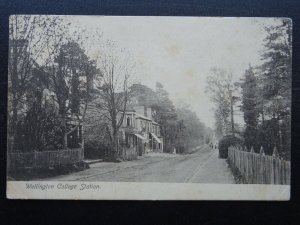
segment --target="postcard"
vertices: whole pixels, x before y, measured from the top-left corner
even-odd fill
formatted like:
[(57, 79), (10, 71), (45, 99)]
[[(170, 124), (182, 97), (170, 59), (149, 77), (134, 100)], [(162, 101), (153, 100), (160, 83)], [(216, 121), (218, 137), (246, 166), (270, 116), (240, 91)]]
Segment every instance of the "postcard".
[(292, 73), (292, 21), (288, 18), (161, 17), (157, 16), (78, 16), (56, 15), (10, 15), (9, 26), (7, 165), (7, 198), (22, 199), (161, 200), (290, 200), (291, 160), (291, 95)]

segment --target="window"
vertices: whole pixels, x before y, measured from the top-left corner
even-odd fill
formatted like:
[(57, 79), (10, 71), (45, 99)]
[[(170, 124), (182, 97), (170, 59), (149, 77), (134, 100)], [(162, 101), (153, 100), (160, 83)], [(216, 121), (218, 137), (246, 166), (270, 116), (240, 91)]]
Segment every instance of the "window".
[(130, 117), (127, 117), (127, 126), (130, 126), (131, 124), (131, 122)]

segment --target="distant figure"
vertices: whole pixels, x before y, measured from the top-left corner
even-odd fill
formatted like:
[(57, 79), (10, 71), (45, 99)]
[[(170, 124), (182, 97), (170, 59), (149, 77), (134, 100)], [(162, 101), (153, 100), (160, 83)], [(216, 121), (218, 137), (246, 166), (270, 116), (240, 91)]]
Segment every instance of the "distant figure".
[(176, 148), (174, 146), (173, 153), (174, 154), (176, 154)]

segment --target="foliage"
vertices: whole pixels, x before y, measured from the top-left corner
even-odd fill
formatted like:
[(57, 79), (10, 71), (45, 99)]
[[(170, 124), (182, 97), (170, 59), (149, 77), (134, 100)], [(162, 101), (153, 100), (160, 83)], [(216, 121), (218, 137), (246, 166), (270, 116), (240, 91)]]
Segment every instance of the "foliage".
[(161, 125), (161, 133), (164, 138), (164, 151), (168, 152), (172, 152), (175, 147), (176, 151), (182, 153), (187, 152), (191, 149), (203, 143), (205, 138), (206, 138), (208, 144), (211, 137), (210, 133), (207, 129), (204, 124), (200, 122), (196, 114), (189, 109), (186, 105), (175, 108), (172, 101), (170, 100), (167, 92), (164, 88), (162, 84), (157, 83), (156, 87), (156, 91), (154, 91), (150, 88), (144, 85), (139, 84), (135, 84), (131, 87), (133, 99), (137, 99), (137, 104), (142, 106), (151, 107), (153, 110), (153, 119)]
[(158, 83), (157, 82), (156, 87), (157, 103), (152, 106), (156, 113), (154, 117), (154, 118), (161, 126), (161, 133), (164, 138), (165, 142), (164, 143), (165, 148), (164, 150), (168, 152), (171, 152), (175, 146), (174, 145), (176, 138), (177, 115), (175, 108), (172, 101), (169, 99), (169, 95), (168, 93), (164, 88), (162, 84)]
[(216, 107), (214, 112), (216, 124), (215, 123), (217, 137), (221, 137), (227, 134), (231, 131), (229, 119), (230, 111), (230, 103), (231, 105), (230, 99), (231, 91), (233, 91), (234, 87), (231, 73), (219, 68), (212, 68), (210, 76), (207, 77), (207, 82), (206, 91), (209, 95), (210, 99), (214, 102)]
[(231, 146), (242, 145), (243, 141), (239, 138), (236, 137), (232, 135), (226, 135), (228, 136), (224, 136), (219, 142), (219, 147), (218, 145), (219, 151), (219, 157), (222, 158), (227, 158), (228, 156), (228, 148)]
[(122, 124), (129, 99), (130, 93), (130, 76), (133, 70), (133, 66), (130, 61), (126, 52), (122, 49), (118, 49), (116, 45), (113, 42), (109, 41), (106, 44), (106, 48), (103, 52), (99, 59), (98, 65), (101, 72), (96, 78), (97, 86), (98, 91), (95, 97), (99, 97), (100, 103), (95, 105), (98, 111), (102, 118), (102, 124), (109, 138), (111, 144), (111, 148), (112, 154), (114, 159), (118, 158), (119, 149), (118, 140), (119, 130)]
[(103, 117), (101, 112), (98, 107), (97, 107), (99, 103), (99, 99), (94, 99), (89, 105), (87, 111), (86, 117), (84, 123), (84, 140), (85, 146), (84, 144), (85, 156), (87, 158), (105, 158), (108, 154), (112, 155), (108, 152), (111, 152), (111, 143), (110, 138), (106, 130), (105, 118)]
[(25, 117), (19, 121), (17, 125), (16, 140), (16, 145), (15, 149), (19, 151), (29, 152), (34, 151), (58, 150), (63, 148), (63, 122), (53, 110), (43, 108), (36, 104), (30, 109)]
[(260, 89), (261, 98), (260, 100), (262, 115), (262, 120), (260, 128), (260, 132), (267, 140), (271, 142), (268, 147), (271, 148), (277, 146), (280, 156), (289, 159), (290, 155), (290, 141), (291, 137), (290, 134), (291, 126), (290, 128), (291, 112), (291, 95), (292, 65), (291, 67), (292, 59), (292, 24), (290, 19), (283, 19), (276, 22), (273, 26), (269, 26), (265, 28), (268, 34), (265, 40), (265, 50), (261, 58), (265, 61), (260, 68), (260, 73), (259, 80), (261, 84)]
[[(8, 144), (13, 147), (13, 142), (20, 142), (14, 137), (17, 132), (16, 124), (24, 124), (28, 120), (32, 121), (24, 127), (25, 130), (32, 130), (35, 141), (31, 141), (32, 145), (32, 149), (39, 148), (61, 148), (55, 144), (51, 143), (52, 137), (56, 131), (55, 125), (52, 130), (50, 121), (45, 121), (41, 119), (44, 111), (52, 110), (53, 114), (49, 115), (49, 119), (60, 121), (61, 137), (62, 144), (66, 147), (66, 136), (78, 127), (71, 128), (67, 124), (68, 117), (67, 114), (71, 114), (81, 123), (84, 118), (87, 103), (90, 98), (90, 85), (94, 75), (99, 72), (96, 67), (94, 62), (87, 57), (83, 48), (79, 46), (78, 42), (71, 40), (75, 38), (78, 41), (84, 38), (76, 35), (69, 37), (68, 25), (60, 16), (18, 16), (10, 16), (9, 68), (9, 106), (8, 131), (11, 137)], [(35, 131), (33, 127), (40, 128)], [(47, 142), (49, 146), (42, 144)], [(40, 135), (34, 134), (39, 131)]]
[[(292, 73), (291, 69), (292, 57), (292, 25), (290, 19), (274, 19), (273, 24), (265, 27), (266, 35), (264, 42), (264, 49), (261, 55), (262, 65), (254, 68), (250, 66), (245, 72), (242, 81), (237, 85), (241, 90), (241, 110), (244, 116), (245, 129), (240, 132), (245, 140), (245, 145), (249, 148), (253, 147), (257, 153), (262, 145), (266, 154), (272, 154), (274, 147), (277, 148), (280, 156), (286, 159), (290, 159), (291, 136), (291, 87)], [(211, 100), (215, 103), (216, 132), (216, 136), (222, 136), (228, 134), (228, 118), (229, 112), (228, 93), (232, 86), (231, 77), (227, 77), (224, 71), (215, 69), (210, 77), (208, 77), (207, 86), (207, 91), (210, 95)], [(224, 149), (219, 152), (223, 152)]]
[(292, 69), (291, 65), (292, 47), (292, 25), (290, 19), (284, 19), (276, 25), (270, 26), (265, 28), (268, 33), (268, 35), (265, 40), (265, 50), (261, 57), (266, 61), (261, 67), (263, 87), (262, 94), (266, 100), (270, 100), (278, 96), (282, 96), (285, 100), (290, 100), (291, 96), (290, 93)]
[(84, 151), (85, 154), (85, 158), (90, 159), (102, 159), (106, 158), (110, 151), (110, 145), (106, 145), (99, 141), (100, 140), (94, 139), (93, 140), (89, 140), (85, 142)]
[(39, 65), (37, 64), (37, 60), (41, 60), (46, 52), (46, 46), (55, 32), (58, 33), (57, 27), (63, 27), (62, 19), (57, 16), (48, 16), (18, 15), (11, 15), (9, 22), (9, 56), (8, 71), (9, 83), (8, 87), (9, 91), (9, 112), (8, 120), (9, 124), (8, 129), (12, 136), (15, 132), (16, 126), (18, 122), (18, 117), (25, 104), (24, 101), (27, 90), (30, 88), (32, 79), (32, 73), (33, 69), (38, 69)]
[(178, 120), (178, 134), (176, 140), (176, 149), (178, 149), (180, 153), (181, 152), (187, 152), (187, 151), (204, 143), (204, 141), (206, 133), (206, 129), (205, 125), (201, 122), (200, 121), (196, 114), (187, 108), (179, 108), (178, 110), (177, 108)]
[(249, 149), (256, 141), (256, 134), (257, 130), (259, 113), (258, 110), (258, 90), (256, 82), (256, 78), (254, 74), (253, 69), (250, 65), (249, 68), (245, 73), (245, 76), (241, 85), (242, 91), (242, 102), (241, 109), (244, 113), (244, 119), (246, 128), (245, 129), (244, 134), (245, 144)]
[(291, 64), (291, 52), (292, 48), (291, 37), (291, 21), (287, 19), (275, 21), (274, 25), (265, 28), (267, 35), (264, 41), (264, 51), (262, 55), (263, 64), (257, 68), (256, 77), (250, 67), (245, 73), (245, 79), (242, 88), (243, 99), (242, 108), (246, 125), (246, 129), (244, 133), (245, 140), (247, 147), (254, 146), (257, 152), (261, 145), (265, 148), (265, 153), (271, 155), (275, 146), (277, 147), (280, 156), (289, 159), (290, 157), (290, 140), (291, 100), (291, 81), (292, 77)]
[[(54, 59), (54, 64), (55, 62), (58, 68), (48, 71), (51, 75), (52, 80), (53, 84), (53, 90), (56, 95), (56, 99), (59, 106), (60, 114), (65, 115), (69, 110), (73, 113), (80, 114), (80, 105), (81, 101), (88, 101), (88, 97), (87, 92), (89, 83), (88, 81), (93, 79), (94, 76), (99, 72), (94, 64), (94, 61), (89, 60), (83, 49), (75, 42), (67, 42), (66, 44), (62, 45), (58, 54)], [(80, 77), (85, 77), (85, 81), (83, 83), (80, 79)]]
[[(133, 97), (136, 98), (138, 104), (144, 106), (148, 107), (152, 107), (157, 104), (158, 101), (156, 92), (154, 91), (150, 88), (144, 85), (140, 84), (133, 84), (130, 88)], [(134, 104), (136, 103), (131, 102)]]
[[(263, 146), (265, 154), (270, 155), (274, 154), (273, 153), (273, 152), (275, 145), (279, 152), (279, 155), (285, 159), (291, 160), (290, 159), (290, 155), (291, 137), (289, 126), (290, 121), (287, 120), (283, 121), (282, 125), (279, 125), (277, 119), (273, 118), (272, 119), (263, 121), (260, 125), (256, 134), (256, 142), (253, 143), (254, 151), (259, 152), (260, 147)], [(280, 148), (277, 146), (282, 146), (282, 149), (278, 149)], [(281, 133), (278, 132), (280, 127)]]

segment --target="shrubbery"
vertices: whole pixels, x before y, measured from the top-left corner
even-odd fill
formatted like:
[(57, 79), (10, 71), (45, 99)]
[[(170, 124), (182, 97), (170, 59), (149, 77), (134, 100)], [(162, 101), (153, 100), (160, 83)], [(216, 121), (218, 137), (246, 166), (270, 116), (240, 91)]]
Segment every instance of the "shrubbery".
[(110, 150), (109, 146), (105, 145), (97, 140), (87, 140), (84, 145), (84, 152), (85, 158), (90, 159), (103, 159), (108, 157)]
[(227, 158), (228, 156), (228, 149), (230, 146), (241, 145), (243, 144), (243, 141), (239, 138), (236, 137), (232, 135), (227, 135), (229, 136), (224, 136), (219, 142), (219, 157), (222, 158)]
[(15, 136), (15, 143), (14, 150), (19, 151), (28, 152), (37, 151), (58, 150), (63, 148), (63, 121), (54, 111), (50, 109), (46, 109), (39, 107), (32, 107), (27, 113), (25, 117), (19, 120), (17, 124), (17, 128)]
[(104, 159), (109, 158), (110, 155), (112, 151), (111, 152), (111, 147), (110, 138), (105, 128), (102, 124), (96, 125), (96, 120), (95, 122), (96, 115), (92, 115), (88, 114), (84, 127), (85, 130), (84, 135), (84, 154), (86, 159)]

